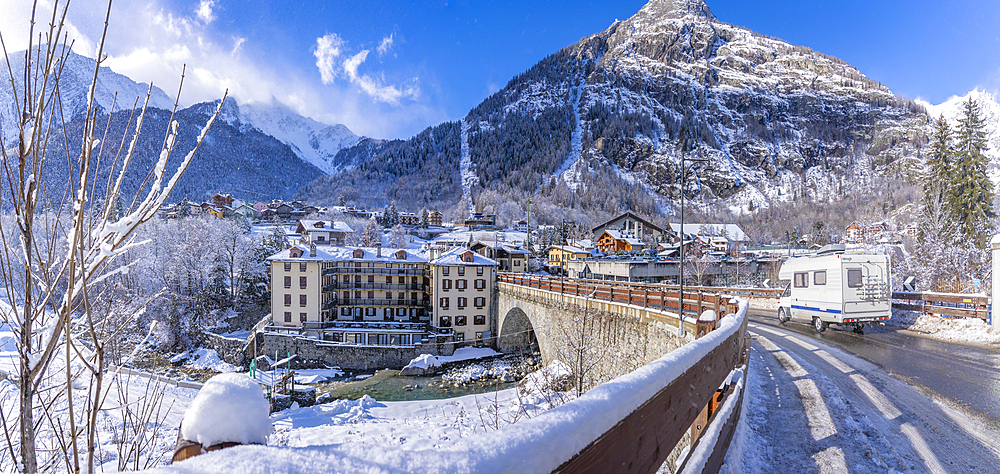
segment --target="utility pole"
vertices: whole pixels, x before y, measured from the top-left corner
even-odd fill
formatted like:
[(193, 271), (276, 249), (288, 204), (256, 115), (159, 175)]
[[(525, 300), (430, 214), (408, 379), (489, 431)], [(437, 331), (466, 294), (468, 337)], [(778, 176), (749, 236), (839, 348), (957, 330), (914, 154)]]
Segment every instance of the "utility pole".
[(680, 196), (681, 200), (680, 211), (680, 257), (679, 280), (679, 318), (678, 335), (683, 337), (686, 333), (683, 320), (684, 288), (684, 273), (685, 251), (684, 241), (686, 234), (684, 230), (684, 213), (685, 191), (687, 169), (686, 165), (687, 161), (703, 162), (709, 161), (706, 159), (687, 159), (688, 145), (686, 141), (682, 144), (681, 163), (681, 173)]

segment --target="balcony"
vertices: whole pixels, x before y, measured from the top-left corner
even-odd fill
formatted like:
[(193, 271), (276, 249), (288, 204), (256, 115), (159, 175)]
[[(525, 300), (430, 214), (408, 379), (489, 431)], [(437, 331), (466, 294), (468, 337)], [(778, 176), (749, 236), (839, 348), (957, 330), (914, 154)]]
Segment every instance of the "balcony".
[(413, 306), (424, 307), (424, 300), (416, 299), (402, 299), (368, 298), (341, 298), (332, 302), (333, 303), (340, 306)]
[(394, 331), (427, 332), (427, 323), (388, 322), (359, 322), (337, 321), (327, 321), (325, 322), (307, 322), (303, 323), (303, 330), (323, 330), (352, 329), (364, 331)]
[(337, 282), (323, 286), (323, 292), (330, 292), (339, 289), (390, 290), (401, 290), (422, 291), (425, 286), (421, 283), (414, 284), (412, 283), (389, 283), (367, 282)]
[(341, 274), (360, 274), (367, 275), (371, 274), (380, 275), (409, 276), (425, 276), (425, 269), (419, 268), (387, 268), (365, 267), (330, 267), (322, 271), (323, 276)]

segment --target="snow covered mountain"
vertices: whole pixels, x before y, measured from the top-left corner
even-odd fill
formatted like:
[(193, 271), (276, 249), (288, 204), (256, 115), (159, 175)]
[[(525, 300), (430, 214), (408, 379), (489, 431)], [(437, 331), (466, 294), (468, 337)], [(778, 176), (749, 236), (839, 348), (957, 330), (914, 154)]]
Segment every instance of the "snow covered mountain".
[[(360, 139), (342, 124), (328, 125), (300, 115), (276, 100), (269, 104), (249, 104), (239, 105), (235, 99), (229, 98), (227, 102), (227, 112), (223, 119), (244, 131), (254, 129), (272, 137), (289, 146), (296, 156), (325, 173), (348, 167), (334, 161), (335, 154), (342, 149), (356, 144)], [(95, 101), (101, 113), (132, 109), (138, 96), (140, 107), (149, 88), (148, 84), (136, 82), (103, 66), (98, 74)], [(89, 86), (96, 62), (92, 59), (73, 53), (68, 58), (60, 82), (63, 101), (70, 118), (74, 118), (84, 110)], [(7, 143), (16, 138), (16, 108), (8, 81), (0, 81), (0, 132)], [(148, 106), (166, 110), (172, 110), (174, 101), (158, 87), (153, 87)], [(24, 52), (11, 55), (13, 71), (23, 70)], [(21, 97), (20, 85), (16, 96)]]
[(325, 173), (330, 173), (341, 169), (350, 168), (352, 164), (335, 161), (336, 154), (342, 149), (355, 145), (361, 139), (342, 124), (328, 125), (298, 114), (276, 100), (271, 104), (251, 103), (239, 105), (234, 102), (230, 108), (227, 104), (227, 110), (223, 119), (237, 126), (252, 127), (290, 146), (296, 155), (315, 166)]
[[(703, 0), (652, 0), (632, 17), (548, 56), (469, 112), (462, 122), (461, 144), (448, 144), (449, 149), (468, 149), (468, 159), (455, 158), (452, 174), (418, 170), (426, 180), (434, 180), (451, 195), (463, 196), (462, 182), (477, 183), (468, 190), (475, 196), (488, 191), (496, 211), (503, 201), (548, 201), (554, 209), (578, 209), (611, 212), (628, 209), (650, 214), (670, 214), (681, 189), (689, 197), (743, 211), (790, 199), (832, 200), (849, 188), (871, 186), (874, 179), (887, 176), (909, 178), (921, 167), (921, 149), (926, 146), (930, 119), (919, 104), (897, 95), (840, 59), (720, 21)], [(340, 196), (358, 194), (353, 175), (349, 186), (335, 174), (309, 187), (319, 192), (309, 198), (336, 200)], [(397, 183), (414, 172), (406, 169), (407, 175), (390, 176), (360, 194), (388, 201), (408, 194)], [(390, 149), (368, 147), (375, 162), (389, 162)], [(686, 181), (681, 182), (681, 154), (700, 161), (690, 162)], [(460, 172), (474, 172), (477, 179), (464, 179)]]
[(953, 130), (959, 118), (963, 115), (964, 103), (970, 98), (978, 103), (982, 117), (986, 125), (987, 139), (989, 147), (985, 154), (989, 157), (990, 163), (988, 172), (994, 184), (1000, 185), (1000, 104), (991, 93), (975, 89), (962, 96), (953, 96), (941, 104), (932, 105), (925, 101), (917, 99), (917, 102), (924, 106), (930, 116), (936, 118), (943, 115)]

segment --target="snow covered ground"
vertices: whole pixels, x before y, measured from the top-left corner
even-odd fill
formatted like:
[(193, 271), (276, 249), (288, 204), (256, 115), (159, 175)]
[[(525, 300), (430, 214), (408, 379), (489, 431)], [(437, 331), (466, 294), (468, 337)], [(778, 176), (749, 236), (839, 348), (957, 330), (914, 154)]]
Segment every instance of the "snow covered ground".
[(721, 472), (728, 473), (757, 472), (993, 472), (1000, 463), (1000, 451), (995, 443), (1000, 431), (993, 421), (982, 419), (960, 407), (926, 393), (894, 377), (875, 365), (815, 340), (810, 340), (779, 329), (751, 323), (749, 328), (755, 334), (742, 419)]
[(912, 331), (931, 338), (954, 342), (969, 343), (987, 345), (1000, 345), (1000, 328), (987, 325), (984, 320), (977, 318), (949, 318), (909, 311), (894, 310), (892, 318), (886, 323), (887, 327)]

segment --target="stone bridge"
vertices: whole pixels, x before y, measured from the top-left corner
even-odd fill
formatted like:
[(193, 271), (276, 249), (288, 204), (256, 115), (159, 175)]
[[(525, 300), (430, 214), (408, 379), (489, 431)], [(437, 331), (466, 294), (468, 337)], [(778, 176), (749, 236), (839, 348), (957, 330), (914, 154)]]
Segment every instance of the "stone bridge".
[[(682, 324), (675, 311), (669, 312), (663, 308), (676, 307), (677, 296), (662, 290), (635, 290), (633, 286), (588, 282), (584, 280), (507, 276), (502, 274), (498, 283), (497, 302), (498, 349), (507, 353), (538, 350), (546, 364), (559, 359), (575, 371), (589, 371), (587, 385), (595, 385), (636, 369), (691, 340), (695, 331), (695, 318), (685, 317)], [(693, 293), (685, 296), (685, 309), (690, 311), (691, 307), (717, 307), (720, 315), (734, 309), (729, 305), (721, 305), (722, 297), (711, 298)]]

